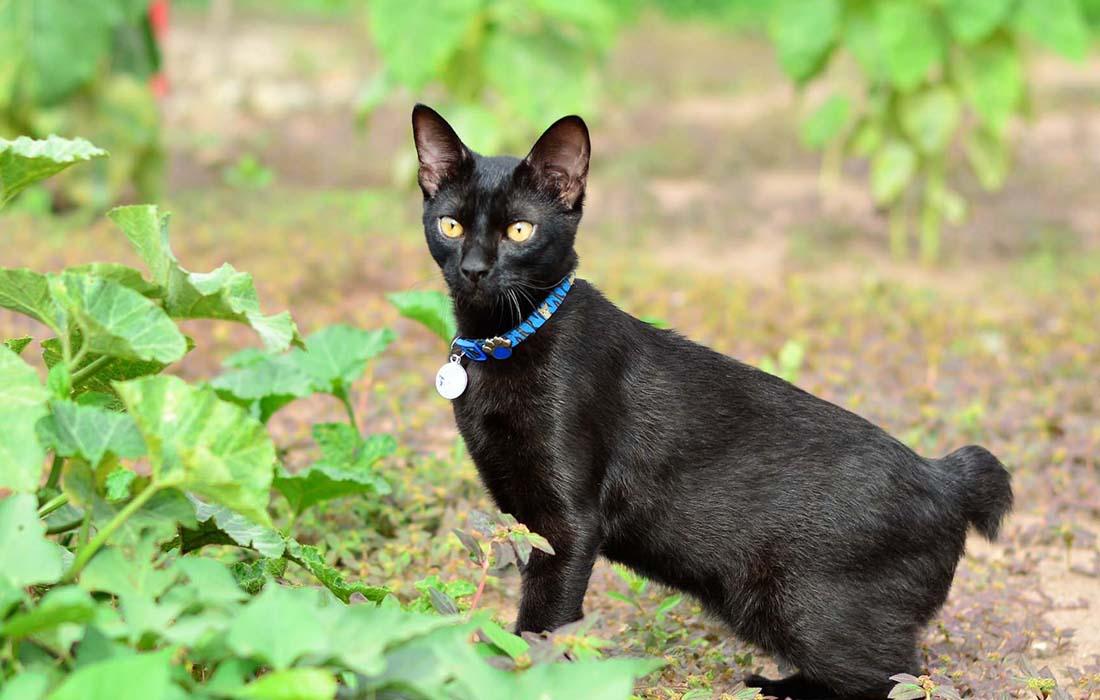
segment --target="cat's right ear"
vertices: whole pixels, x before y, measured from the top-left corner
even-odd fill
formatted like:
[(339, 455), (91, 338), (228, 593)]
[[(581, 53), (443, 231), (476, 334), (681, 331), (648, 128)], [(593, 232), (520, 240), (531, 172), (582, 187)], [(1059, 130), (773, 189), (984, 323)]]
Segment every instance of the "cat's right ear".
[(463, 165), (472, 159), (472, 155), (445, 119), (430, 107), (417, 103), (414, 108), (412, 114), (413, 133), (419, 161), (418, 180), (424, 195), (430, 198), (436, 194), (444, 182), (457, 175)]

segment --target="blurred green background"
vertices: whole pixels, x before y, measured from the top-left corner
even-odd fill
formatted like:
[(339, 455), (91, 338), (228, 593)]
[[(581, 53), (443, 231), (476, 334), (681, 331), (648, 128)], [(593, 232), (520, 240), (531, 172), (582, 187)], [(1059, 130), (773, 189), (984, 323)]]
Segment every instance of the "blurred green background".
[[(564, 113), (581, 113), (592, 128), (593, 159), (585, 223), (579, 237), (581, 272), (634, 315), (659, 319), (699, 341), (763, 367), (869, 417), (929, 456), (978, 440), (1012, 466), (1021, 503), (1002, 545), (965, 559), (949, 606), (925, 639), (926, 657), (973, 688), (1010, 675), (986, 641), (1007, 629), (1028, 629), (1028, 653), (1055, 667), (1096, 663), (1100, 634), (1070, 602), (1082, 599), (1100, 608), (1100, 578), (1076, 570), (1097, 553), (1094, 538), (1064, 558), (1059, 532), (1100, 531), (1100, 402), (1100, 208), (1096, 207), (1100, 152), (1100, 0), (530, 0), (176, 0), (0, 0), (0, 136), (82, 136), (112, 152), (25, 193), (0, 215), (0, 265), (50, 271), (93, 260), (134, 260), (120, 234), (99, 215), (116, 202), (150, 201), (173, 211), (173, 246), (197, 270), (229, 261), (254, 275), (266, 307), (291, 309), (304, 332), (333, 321), (397, 329), (400, 346), (379, 362), (360, 412), (408, 446), (400, 524), (384, 537), (358, 533), (335, 508), (309, 524), (348, 570), (380, 569), (397, 589), (420, 576), (455, 573), (461, 557), (439, 539), (470, 505), (485, 505), (469, 464), (450, 470), (455, 434), (447, 405), (436, 400), (429, 380), (442, 358), (439, 342), (397, 316), (382, 294), (401, 289), (443, 289), (423, 244), (408, 115), (416, 100), (436, 106), (479, 153), (524, 153), (543, 128)], [(600, 567), (589, 600), (604, 614), (596, 632), (614, 641), (611, 653), (665, 653), (676, 663), (642, 695), (664, 699), (726, 681), (753, 658), (684, 606), (665, 622), (604, 598), (602, 591), (623, 590), (619, 577)], [(226, 355), (251, 341), (249, 333), (190, 327), (199, 345), (177, 370), (188, 378), (210, 378)], [(335, 406), (306, 404), (273, 420), (272, 429), (288, 443)], [(36, 332), (15, 315), (0, 311), (0, 339)], [(986, 595), (1007, 580), (1013, 591), (1043, 590), (1042, 604), (1015, 594)], [(514, 603), (514, 580), (490, 594), (502, 611)]]

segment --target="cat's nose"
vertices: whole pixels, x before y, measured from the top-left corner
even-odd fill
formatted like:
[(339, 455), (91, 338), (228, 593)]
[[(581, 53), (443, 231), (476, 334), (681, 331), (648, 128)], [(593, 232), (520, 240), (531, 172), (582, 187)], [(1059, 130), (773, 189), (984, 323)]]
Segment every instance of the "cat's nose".
[(485, 261), (477, 259), (467, 259), (462, 262), (460, 268), (461, 272), (466, 279), (475, 284), (479, 283), (485, 276), (489, 270), (489, 266)]

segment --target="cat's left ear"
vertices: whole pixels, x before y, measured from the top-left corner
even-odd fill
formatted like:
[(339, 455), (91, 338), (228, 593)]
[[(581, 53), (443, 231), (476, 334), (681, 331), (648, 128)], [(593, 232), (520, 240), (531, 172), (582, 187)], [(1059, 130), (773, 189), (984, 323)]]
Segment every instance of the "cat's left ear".
[(537, 141), (524, 161), (531, 169), (537, 182), (555, 193), (559, 200), (569, 209), (575, 208), (583, 199), (590, 160), (590, 141), (587, 126), (579, 116), (572, 115), (561, 118), (548, 128)]

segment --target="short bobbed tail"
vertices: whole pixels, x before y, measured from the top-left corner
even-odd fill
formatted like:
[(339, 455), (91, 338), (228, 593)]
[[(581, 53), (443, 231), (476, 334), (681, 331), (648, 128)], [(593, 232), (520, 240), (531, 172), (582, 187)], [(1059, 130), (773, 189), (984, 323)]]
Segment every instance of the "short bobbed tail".
[(1012, 509), (1013, 497), (1009, 473), (1002, 463), (985, 448), (975, 445), (969, 445), (950, 453), (942, 460), (959, 479), (962, 491), (960, 495), (965, 516), (978, 532), (991, 541), (995, 539), (1004, 519)]

